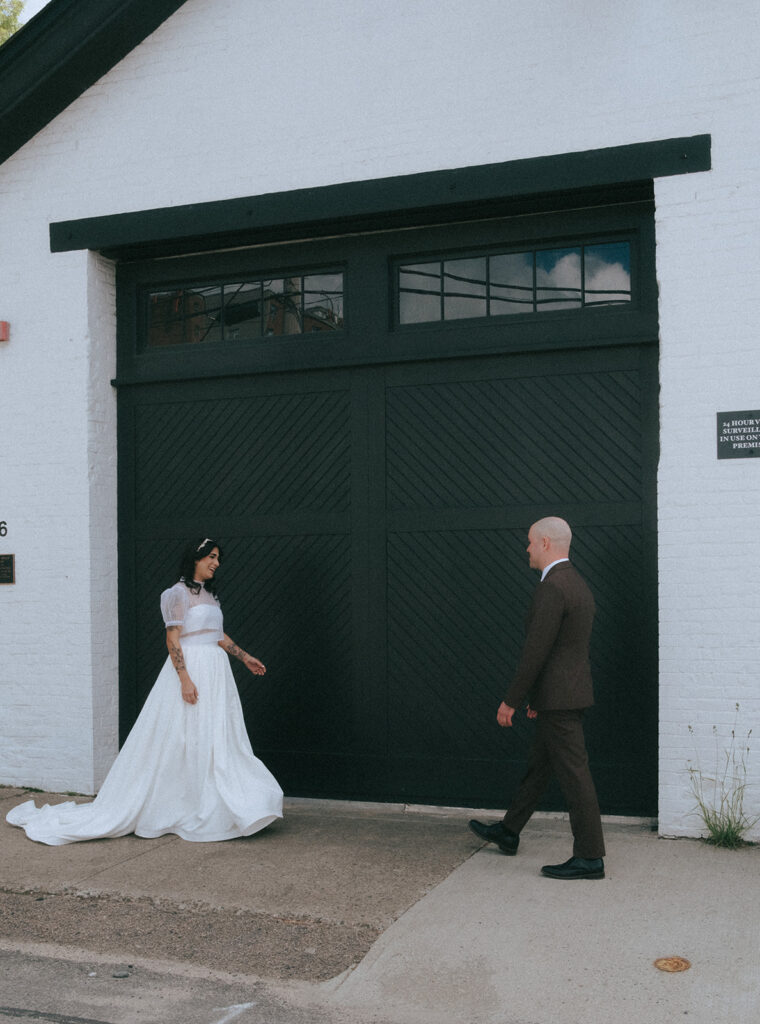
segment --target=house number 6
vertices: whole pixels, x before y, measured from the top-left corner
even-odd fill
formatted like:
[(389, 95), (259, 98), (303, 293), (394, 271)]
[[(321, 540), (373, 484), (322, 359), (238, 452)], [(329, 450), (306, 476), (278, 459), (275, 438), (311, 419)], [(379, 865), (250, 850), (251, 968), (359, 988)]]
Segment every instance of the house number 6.
[(5, 537), (7, 534), (7, 525), (6, 521), (0, 521), (0, 537)]

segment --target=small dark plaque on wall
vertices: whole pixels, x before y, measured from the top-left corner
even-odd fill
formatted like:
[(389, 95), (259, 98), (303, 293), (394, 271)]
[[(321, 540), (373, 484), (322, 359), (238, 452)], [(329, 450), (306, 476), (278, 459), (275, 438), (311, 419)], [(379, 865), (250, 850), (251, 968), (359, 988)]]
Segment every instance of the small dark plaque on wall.
[(5, 584), (15, 584), (15, 555), (11, 554), (0, 554), (0, 585)]
[(717, 412), (717, 455), (719, 459), (753, 458), (760, 457), (760, 410), (728, 412)]

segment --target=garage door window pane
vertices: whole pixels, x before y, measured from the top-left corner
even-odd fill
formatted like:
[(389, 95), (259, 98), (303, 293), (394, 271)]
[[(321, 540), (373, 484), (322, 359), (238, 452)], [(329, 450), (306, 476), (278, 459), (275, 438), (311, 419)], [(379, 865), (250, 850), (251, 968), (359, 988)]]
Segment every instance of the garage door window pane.
[(580, 308), (582, 304), (581, 259), (581, 248), (572, 248), (537, 251), (536, 256), (536, 309), (541, 310), (554, 310)]
[(491, 283), (491, 294), (490, 311), (491, 315), (509, 315), (534, 312), (534, 272), (532, 252), (496, 255), (490, 259)]
[(176, 289), (151, 293), (149, 301), (149, 321), (148, 344), (152, 346), (168, 346), (180, 344), (195, 344), (213, 339), (220, 335), (221, 291), (219, 287), (204, 288), (199, 287), (191, 289)]
[(264, 311), (265, 319), (264, 332), (266, 336), (277, 336), (298, 334), (302, 333), (301, 278), (283, 278), (264, 281)]
[(627, 303), (631, 301), (630, 247), (628, 243), (610, 243), (584, 247), (584, 295), (585, 305), (605, 305)]
[(485, 257), (471, 259), (449, 260), (444, 263), (443, 283), (444, 287), (444, 320), (454, 319), (480, 317), (487, 316), (487, 261)]
[(407, 265), (400, 268), (399, 283), (399, 315), (401, 324), (409, 324), (436, 321), (442, 318), (441, 297), (441, 262)]
[(261, 320), (262, 303), (261, 298), (261, 282), (242, 282), (224, 286), (224, 339), (232, 341), (258, 339), (262, 335)]
[(304, 307), (304, 331), (308, 333), (339, 330), (343, 325), (343, 274), (322, 274), (306, 276), (303, 285)]

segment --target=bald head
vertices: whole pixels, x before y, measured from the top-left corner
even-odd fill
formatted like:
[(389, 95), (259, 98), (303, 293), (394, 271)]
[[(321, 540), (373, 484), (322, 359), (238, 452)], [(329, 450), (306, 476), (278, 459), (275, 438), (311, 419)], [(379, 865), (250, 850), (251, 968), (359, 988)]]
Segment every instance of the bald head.
[(566, 521), (558, 517), (546, 517), (531, 525), (528, 537), (529, 541), (528, 550), (530, 567), (541, 571), (553, 562), (559, 559), (568, 557), (572, 536), (571, 528)]

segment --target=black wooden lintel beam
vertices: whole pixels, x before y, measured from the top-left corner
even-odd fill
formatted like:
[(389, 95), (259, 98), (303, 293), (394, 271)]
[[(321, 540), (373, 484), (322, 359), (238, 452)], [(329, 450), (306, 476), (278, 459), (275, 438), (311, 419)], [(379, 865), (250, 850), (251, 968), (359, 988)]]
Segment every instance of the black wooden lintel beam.
[(709, 134), (581, 152), (309, 188), (257, 196), (133, 212), (54, 223), (50, 227), (51, 252), (91, 249), (118, 259), (154, 257), (353, 231), (368, 231), (455, 220), (477, 215), (490, 216), (528, 210), (532, 201), (546, 210), (570, 203), (613, 201), (634, 190), (633, 198), (642, 198), (654, 178), (710, 170), (711, 162)]

